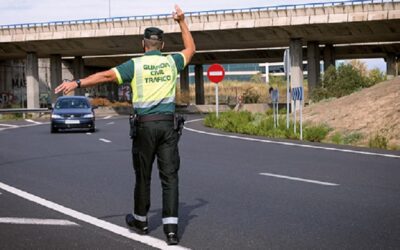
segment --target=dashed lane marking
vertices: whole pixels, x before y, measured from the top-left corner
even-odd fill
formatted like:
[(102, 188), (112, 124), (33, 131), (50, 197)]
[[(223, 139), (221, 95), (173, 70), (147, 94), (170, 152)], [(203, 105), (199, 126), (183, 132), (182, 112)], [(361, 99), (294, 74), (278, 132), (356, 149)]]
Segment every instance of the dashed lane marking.
[[(302, 144), (298, 143), (286, 142), (273, 141), (269, 140), (252, 138), (242, 136), (230, 135), (221, 134), (208, 132), (194, 129), (190, 128), (184, 127), (184, 129), (192, 132), (214, 136), (221, 137), (236, 139), (242, 140), (259, 142), (266, 143), (282, 145), (299, 147), (306, 148), (314, 149), (318, 149), (330, 151), (334, 151), (348, 153), (366, 155), (374, 156), (378, 156), (390, 158), (395, 158), (400, 159), (400, 155), (386, 154), (370, 152), (354, 150), (329, 147), (316, 146), (312, 145)], [(196, 120), (192, 120), (185, 122), (187, 123), (191, 123), (199, 121), (205, 119), (194, 119)]]
[(114, 122), (110, 122), (106, 123), (106, 125), (112, 125), (116, 123)]
[(15, 224), (34, 225), (48, 225), (67, 226), (79, 226), (79, 225), (73, 222), (67, 220), (51, 219), (46, 219), (26, 218), (19, 218), (7, 217), (1, 218), (0, 216), (0, 223), (5, 224)]
[(42, 198), (29, 193), (24, 191), (0, 182), (0, 189), (7, 191), (25, 199), (33, 202), (61, 213), (67, 215), (80, 221), (85, 222), (113, 233), (135, 241), (160, 249), (182, 250), (187, 248), (180, 246), (168, 246), (165, 241), (149, 236), (140, 235), (133, 233), (128, 229), (94, 217), (66, 207)]
[(339, 184), (327, 182), (325, 182), (314, 180), (307, 179), (295, 177), (280, 175), (269, 173), (258, 173), (261, 175), (278, 178), (291, 180), (293, 181), (297, 181), (310, 183), (322, 185), (329, 186), (339, 186)]
[(112, 118), (113, 116), (110, 115), (105, 117), (102, 119), (106, 119), (104, 120)]
[(104, 142), (107, 143), (111, 143), (112, 141), (102, 138), (99, 139), (99, 140)]

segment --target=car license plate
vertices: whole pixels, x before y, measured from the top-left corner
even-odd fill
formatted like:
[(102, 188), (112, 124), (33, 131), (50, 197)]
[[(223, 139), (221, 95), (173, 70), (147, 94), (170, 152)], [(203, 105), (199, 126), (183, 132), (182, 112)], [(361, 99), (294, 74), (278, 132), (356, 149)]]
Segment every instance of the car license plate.
[(65, 120), (65, 124), (80, 124), (80, 121), (78, 120)]

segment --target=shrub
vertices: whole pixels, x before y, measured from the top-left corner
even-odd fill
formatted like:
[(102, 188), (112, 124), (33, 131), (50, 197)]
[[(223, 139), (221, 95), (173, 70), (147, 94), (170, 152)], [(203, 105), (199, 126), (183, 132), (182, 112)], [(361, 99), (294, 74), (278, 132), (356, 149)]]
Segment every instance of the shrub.
[(310, 99), (315, 102), (318, 102), (324, 99), (326, 99), (330, 96), (328, 90), (326, 88), (322, 87), (318, 87), (314, 89), (313, 89), (310, 94)]
[(369, 85), (371, 86), (376, 84), (377, 83), (387, 80), (387, 79), (386, 75), (377, 68), (370, 70), (368, 74), (369, 81)]
[(356, 132), (345, 135), (343, 135), (339, 132), (337, 132), (332, 135), (331, 140), (333, 143), (338, 144), (352, 145), (356, 143), (362, 139), (363, 137), (364, 136), (360, 133), (359, 133)]
[(325, 72), (322, 81), (322, 86), (314, 89), (310, 95), (311, 100), (317, 102), (321, 100), (329, 98), (334, 97), (338, 98), (343, 96), (348, 95), (363, 88), (371, 86), (375, 84), (380, 81), (384, 80), (384, 75), (380, 71), (376, 69), (370, 71), (368, 75), (360, 67), (358, 68), (350, 64), (341, 64), (337, 69), (333, 66), (330, 66)]
[(377, 134), (376, 135), (369, 139), (369, 147), (373, 148), (386, 149), (387, 149), (388, 145), (388, 140), (385, 136)]
[(304, 127), (304, 139), (313, 142), (320, 142), (324, 139), (325, 139), (330, 130), (330, 129), (328, 126), (324, 125), (320, 125), (316, 126)]
[(331, 141), (336, 144), (343, 144), (343, 138), (341, 134), (342, 133), (337, 132), (331, 137)]
[(262, 77), (262, 73), (260, 72), (259, 72), (255, 74), (251, 77), (250, 81), (256, 83), (262, 83), (263, 81)]
[[(246, 134), (265, 136), (273, 138), (278, 138), (299, 139), (299, 124), (297, 124), (297, 134), (294, 134), (292, 122), (289, 129), (286, 128), (286, 120), (284, 116), (279, 119), (279, 126), (274, 127), (274, 123), (273, 116), (259, 113), (254, 115), (249, 112), (238, 112), (230, 111), (228, 112), (221, 113), (219, 119), (216, 118), (215, 113), (209, 114), (205, 119), (204, 124), (207, 126), (223, 130), (228, 132), (232, 132)], [(324, 125), (316, 126), (305, 125), (304, 127), (305, 139), (312, 141), (322, 141), (326, 136), (330, 129)]]
[(254, 87), (249, 87), (251, 88), (247, 88), (243, 94), (243, 102), (246, 103), (257, 103), (260, 98), (261, 95), (257, 91), (252, 88)]
[(356, 133), (351, 133), (347, 135), (343, 138), (343, 143), (345, 144), (349, 144), (351, 145), (356, 143), (362, 139), (363, 137), (364, 136), (360, 133), (354, 132)]

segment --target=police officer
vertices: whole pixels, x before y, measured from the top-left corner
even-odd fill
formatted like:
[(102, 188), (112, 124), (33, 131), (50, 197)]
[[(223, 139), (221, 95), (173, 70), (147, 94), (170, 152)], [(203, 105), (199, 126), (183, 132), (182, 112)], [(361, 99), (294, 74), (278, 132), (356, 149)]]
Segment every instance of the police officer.
[(144, 56), (132, 59), (112, 69), (94, 74), (82, 79), (63, 83), (56, 88), (55, 93), (68, 93), (76, 88), (86, 87), (105, 82), (116, 82), (120, 84), (130, 81), (133, 95), (132, 99), (135, 115), (135, 131), (132, 146), (132, 157), (136, 180), (134, 194), (134, 213), (126, 215), (126, 224), (140, 234), (148, 234), (148, 219), (147, 215), (150, 207), (150, 184), (153, 160), (157, 157), (159, 172), (162, 185), (162, 196), (163, 204), (162, 219), (168, 245), (178, 244), (178, 176), (180, 161), (178, 146), (179, 134), (174, 125), (175, 115), (175, 95), (177, 74), (189, 63), (195, 52), (195, 46), (194, 41), (185, 21), (183, 12), (176, 4), (173, 19), (179, 24), (185, 49), (179, 53), (163, 57), (160, 51), (164, 48), (163, 31), (154, 27), (145, 29), (142, 45), (145, 52)]

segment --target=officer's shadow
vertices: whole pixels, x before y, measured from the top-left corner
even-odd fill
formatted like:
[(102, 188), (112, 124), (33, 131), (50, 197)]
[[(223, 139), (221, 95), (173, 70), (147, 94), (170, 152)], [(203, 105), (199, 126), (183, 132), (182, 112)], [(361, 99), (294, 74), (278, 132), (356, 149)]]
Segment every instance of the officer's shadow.
[[(179, 203), (179, 217), (178, 230), (178, 234), (182, 237), (184, 233), (187, 226), (191, 220), (197, 217), (198, 217), (198, 215), (193, 213), (194, 210), (198, 208), (202, 207), (208, 204), (209, 202), (203, 199), (199, 198), (196, 199), (197, 203), (191, 205), (184, 203)], [(152, 214), (149, 218), (149, 231), (153, 231), (162, 226), (162, 209), (158, 209), (156, 210), (150, 210), (151, 215)]]

